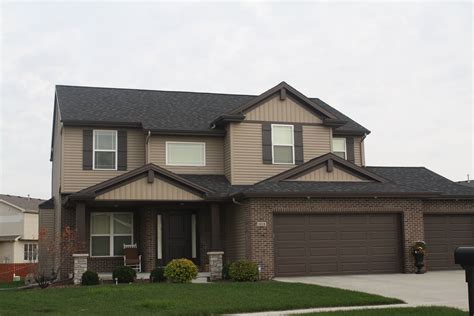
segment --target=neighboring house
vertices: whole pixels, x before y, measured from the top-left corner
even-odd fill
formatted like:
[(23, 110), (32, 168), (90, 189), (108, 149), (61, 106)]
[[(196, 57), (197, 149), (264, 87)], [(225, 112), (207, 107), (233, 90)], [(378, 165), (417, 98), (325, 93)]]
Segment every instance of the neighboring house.
[(0, 280), (10, 280), (13, 274), (24, 276), (27, 271), (27, 264), (38, 262), (38, 205), (45, 200), (0, 194)]
[(284, 82), (258, 96), (66, 86), (56, 86), (51, 154), (53, 199), (41, 207), (40, 226), (56, 234), (67, 225), (75, 229), (78, 248), (74, 257), (72, 253), (60, 253), (54, 259), (57, 266), (62, 259), (61, 273), (63, 277), (89, 269), (99, 272), (109, 272), (122, 263), (123, 244), (136, 243), (143, 258), (142, 269), (148, 271), (175, 258), (189, 257), (203, 270), (210, 268), (212, 278), (219, 278), (222, 252), (225, 263), (246, 258), (259, 264), (262, 279), (277, 276), (414, 272), (411, 248), (416, 241), (425, 240), (429, 248), (427, 266), (429, 270), (455, 269), (452, 252), (457, 245), (474, 245), (474, 190), (455, 183), (423, 167), (366, 167), (364, 141), (370, 131), (319, 99), (309, 98)]

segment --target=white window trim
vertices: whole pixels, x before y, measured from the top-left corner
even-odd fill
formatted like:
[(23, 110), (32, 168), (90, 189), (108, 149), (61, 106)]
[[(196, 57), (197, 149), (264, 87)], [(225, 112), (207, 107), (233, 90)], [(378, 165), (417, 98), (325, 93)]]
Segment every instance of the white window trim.
[[(165, 142), (166, 160), (166, 165), (171, 166), (190, 166), (197, 167), (195, 166), (201, 167), (206, 166), (206, 143), (204, 142), (187, 142), (171, 141), (167, 141)], [(198, 144), (203, 145), (203, 163), (201, 164), (187, 164), (171, 163), (169, 162), (168, 151), (168, 144)]]
[[(38, 244), (34, 243), (27, 243), (23, 244), (23, 256), (24, 262), (37, 262), (38, 260)], [(26, 254), (25, 251), (25, 246), (27, 249)], [(27, 258), (25, 260), (25, 253)]]
[[(93, 142), (92, 149), (93, 147), (92, 158), (92, 166), (93, 170), (118, 170), (118, 135), (117, 130), (93, 130)], [(96, 132), (104, 132), (102, 131), (110, 132), (112, 132), (111, 131), (115, 133), (115, 150), (111, 150), (97, 149), (95, 148)], [(95, 165), (95, 152), (115, 152), (115, 164), (114, 168), (96, 168)]]
[[(90, 257), (102, 258), (117, 257), (123, 257), (121, 256), (114, 256), (114, 237), (119, 236), (117, 237), (124, 236), (131, 236), (131, 244), (135, 243), (134, 242), (134, 217), (132, 212), (90, 212), (90, 230), (91, 232), (92, 216), (93, 214), (97, 215), (98, 214), (110, 214), (109, 227), (110, 234), (94, 234), (90, 232)], [(114, 216), (116, 214), (130, 214), (132, 219), (131, 224), (131, 234), (116, 234), (113, 232)], [(109, 237), (109, 255), (101, 256), (96, 256), (92, 255), (92, 237)]]
[(347, 160), (347, 151), (346, 138), (344, 137), (333, 137), (332, 140), (333, 143), (331, 144), (332, 148), (332, 153), (337, 152), (334, 149), (334, 139), (341, 139), (343, 140), (344, 148), (344, 159)]
[[(272, 145), (271, 144), (272, 151), (272, 164), (279, 165), (294, 165), (295, 163), (295, 155), (294, 136), (294, 125), (278, 124), (271, 124), (271, 135)], [(292, 135), (292, 145), (291, 143), (292, 149), (292, 161), (291, 163), (287, 163), (275, 162), (274, 157), (274, 146), (285, 146), (290, 147), (290, 145), (288, 144), (281, 144), (275, 143), (273, 137), (274, 135), (273, 130), (274, 126), (291, 127)]]

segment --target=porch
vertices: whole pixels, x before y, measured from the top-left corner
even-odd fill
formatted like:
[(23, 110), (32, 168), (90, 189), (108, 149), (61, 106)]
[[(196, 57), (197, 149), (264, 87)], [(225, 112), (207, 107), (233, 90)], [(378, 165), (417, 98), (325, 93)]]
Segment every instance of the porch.
[(200, 272), (209, 272), (209, 260), (208, 251), (222, 251), (222, 239), (220, 218), (221, 208), (218, 203), (200, 203), (192, 202), (166, 203), (137, 201), (133, 202), (105, 202), (93, 201), (84, 203), (78, 202), (75, 206), (76, 248), (74, 253), (87, 255), (87, 268), (98, 273), (112, 272), (116, 267), (124, 265), (123, 252), (123, 245), (132, 244), (137, 244), (138, 251), (141, 256), (141, 272), (148, 273), (158, 266), (164, 266), (174, 258), (186, 258), (192, 260), (198, 267)]

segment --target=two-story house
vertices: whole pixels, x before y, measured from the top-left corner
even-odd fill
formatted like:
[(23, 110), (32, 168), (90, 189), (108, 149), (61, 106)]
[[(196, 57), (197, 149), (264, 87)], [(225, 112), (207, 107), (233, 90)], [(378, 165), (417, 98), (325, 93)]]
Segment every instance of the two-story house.
[(11, 281), (13, 275), (15, 275), (23, 277), (32, 270), (31, 264), (35, 264), (38, 260), (38, 204), (45, 202), (44, 200), (27, 197), (16, 196), (4, 194), (0, 194), (0, 281)]
[(86, 261), (87, 268), (99, 272), (107, 272), (122, 264), (123, 245), (136, 243), (143, 258), (142, 269), (148, 271), (175, 258), (190, 258), (202, 269), (210, 269), (212, 278), (219, 278), (221, 259), (228, 263), (245, 257), (259, 264), (262, 278), (278, 276), (410, 272), (414, 270), (411, 248), (416, 241), (425, 240), (430, 250), (427, 265), (430, 270), (455, 268), (451, 253), (454, 246), (474, 243), (474, 190), (455, 183), (423, 167), (370, 167), (365, 165), (364, 141), (370, 131), (319, 99), (307, 97), (283, 81), (259, 96), (225, 94), (62, 86), (56, 86), (51, 153), (53, 199), (41, 208), (40, 225), (56, 233), (66, 226), (75, 228), (78, 247), (75, 253), (58, 253), (55, 264), (63, 260), (62, 275), (79, 274)]

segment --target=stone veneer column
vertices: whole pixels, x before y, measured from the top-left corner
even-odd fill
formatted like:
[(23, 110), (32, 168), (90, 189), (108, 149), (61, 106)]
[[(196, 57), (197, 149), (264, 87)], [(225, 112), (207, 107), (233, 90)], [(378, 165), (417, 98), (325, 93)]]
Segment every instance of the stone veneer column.
[(87, 262), (89, 254), (85, 254), (81, 253), (82, 254), (74, 254), (72, 255), (74, 260), (74, 273), (73, 280), (75, 285), (77, 285), (81, 284), (82, 274), (86, 271), (88, 266)]
[(209, 257), (209, 267), (210, 277), (211, 281), (219, 280), (222, 279), (223, 259), (223, 256), (224, 252), (222, 251), (212, 251), (207, 253)]

